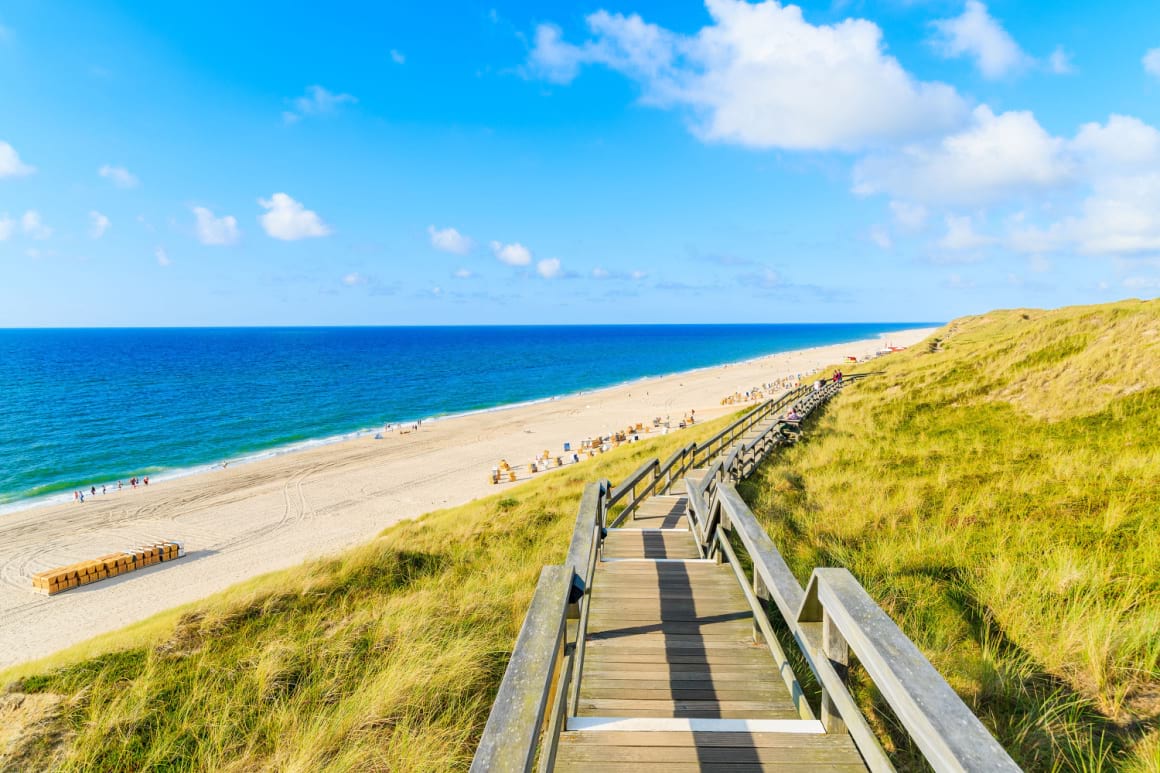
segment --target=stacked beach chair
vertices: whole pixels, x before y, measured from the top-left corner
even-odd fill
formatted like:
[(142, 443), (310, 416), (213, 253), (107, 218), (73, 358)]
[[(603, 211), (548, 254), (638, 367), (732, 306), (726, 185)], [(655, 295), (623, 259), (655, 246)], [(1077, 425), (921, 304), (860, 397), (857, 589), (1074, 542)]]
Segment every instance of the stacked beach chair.
[(70, 589), (113, 577), (166, 561), (177, 559), (185, 555), (183, 543), (176, 541), (163, 541), (138, 548), (104, 555), (92, 560), (80, 562), (34, 574), (31, 579), (34, 590), (50, 596)]

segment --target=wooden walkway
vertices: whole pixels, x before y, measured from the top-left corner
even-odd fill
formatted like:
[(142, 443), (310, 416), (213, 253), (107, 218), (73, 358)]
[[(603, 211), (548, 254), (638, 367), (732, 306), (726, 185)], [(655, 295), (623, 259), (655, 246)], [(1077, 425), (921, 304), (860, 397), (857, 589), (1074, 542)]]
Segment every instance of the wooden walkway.
[[(548, 773), (552, 771), (630, 771), (636, 773), (699, 771), (895, 771), (885, 750), (845, 684), (854, 665), (873, 683), (932, 768), (939, 773), (1015, 773), (1019, 768), (927, 660), (846, 569), (816, 567), (804, 589), (735, 488), (777, 447), (800, 439), (800, 424), (777, 418), (785, 408), (805, 417), (844, 386), (836, 383), (796, 389), (761, 405), (705, 440), (677, 449), (667, 461), (649, 460), (614, 488), (608, 480), (589, 482), (580, 501), (571, 543), (563, 565), (544, 567), (471, 766), (472, 773)], [(818, 686), (813, 696), (805, 696), (784, 650), (789, 639)]]
[(702, 557), (686, 517), (688, 497), (656, 496), (643, 503), (623, 528), (609, 530), (593, 577), (584, 666), (580, 679), (578, 710), (560, 736), (554, 770), (648, 771), (865, 770), (865, 764), (848, 734), (826, 734), (820, 721), (802, 718), (765, 643), (756, 637), (752, 610), (730, 567)]

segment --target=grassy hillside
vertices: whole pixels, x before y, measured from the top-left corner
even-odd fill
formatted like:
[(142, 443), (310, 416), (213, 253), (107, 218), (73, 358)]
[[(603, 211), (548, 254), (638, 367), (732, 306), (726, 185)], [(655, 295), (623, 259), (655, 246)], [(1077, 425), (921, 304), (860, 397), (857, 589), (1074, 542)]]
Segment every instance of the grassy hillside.
[(0, 770), (332, 770), (459, 771), (470, 761), (542, 566), (564, 560), (584, 482), (604, 477), (621, 480), (647, 458), (668, 455), (680, 445), (712, 434), (726, 419), (621, 449), (485, 499), (394, 526), (369, 544), (336, 558), (261, 577), (201, 602), (69, 650), (53, 658), (0, 674), (9, 694), (0, 694), (0, 727), (18, 716), (24, 726), (15, 742), (0, 732)]
[[(1053, 311), (1006, 311), (958, 320), (937, 334), (937, 340), (862, 368), (884, 372), (844, 392), (812, 425), (807, 442), (769, 460), (741, 489), (803, 583), (814, 566), (845, 566), (855, 574), (979, 714), (1013, 755), (1028, 769), (1160, 771), (1160, 301), (1131, 302)], [(880, 729), (895, 730), (889, 715), (873, 707)], [(875, 696), (864, 688), (863, 701), (870, 706)]]

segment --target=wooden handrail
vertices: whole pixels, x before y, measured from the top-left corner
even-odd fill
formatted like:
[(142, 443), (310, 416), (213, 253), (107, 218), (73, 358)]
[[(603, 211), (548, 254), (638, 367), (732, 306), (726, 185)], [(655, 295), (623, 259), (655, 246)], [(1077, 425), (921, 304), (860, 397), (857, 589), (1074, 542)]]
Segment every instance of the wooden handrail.
[(813, 651), (806, 654), (816, 660), (829, 659), (828, 649), (833, 649), (833, 643), (824, 639), (840, 636), (840, 647), (849, 647), (935, 771), (971, 771), (1000, 773), (1021, 770), (986, 728), (912, 642), (873, 600), (849, 571), (841, 568), (814, 569), (796, 620), (799, 628), (809, 630), (805, 637)]
[(566, 610), (572, 584), (571, 569), (561, 566), (547, 566), (542, 569), (535, 593), (522, 626), (470, 769), (474, 773), (525, 773), (532, 771), (546, 710), (551, 700), (554, 674), (563, 649)]
[[(704, 479), (686, 482), (692, 523), (702, 556), (712, 552), (730, 563), (757, 618), (756, 622), (795, 697), (801, 695), (758, 598), (772, 599), (823, 690), (822, 720), (832, 732), (848, 731), (871, 771), (894, 770), (844, 683), (847, 644), (936, 771), (1019, 770), (1016, 765), (924, 657), (846, 570), (815, 569), (807, 595), (731, 482), (750, 473), (781, 440), (772, 434), (783, 423), (776, 419), (749, 441), (735, 442), (782, 407), (794, 401), (806, 415), (843, 386), (833, 382), (815, 393), (805, 386), (757, 407), (703, 444), (691, 444), (673, 453), (662, 465), (654, 458), (614, 489), (606, 480), (587, 485), (582, 496), (565, 565), (544, 567), (470, 770), (475, 771), (530, 772), (538, 753), (543, 770), (551, 769), (557, 738), (567, 715), (574, 715), (582, 670), (592, 574), (601, 549), (609, 507), (633, 493), (627, 511), (646, 495), (634, 489), (648, 478), (645, 489), (667, 491), (675, 468), (687, 473), (702, 451), (707, 462), (731, 450), (708, 467)], [(753, 589), (749, 590), (724, 530), (737, 535), (753, 566)], [(569, 653), (568, 617), (579, 618), (574, 646)], [(728, 435), (733, 443), (711, 448)], [(810, 708), (798, 701), (804, 717)]]

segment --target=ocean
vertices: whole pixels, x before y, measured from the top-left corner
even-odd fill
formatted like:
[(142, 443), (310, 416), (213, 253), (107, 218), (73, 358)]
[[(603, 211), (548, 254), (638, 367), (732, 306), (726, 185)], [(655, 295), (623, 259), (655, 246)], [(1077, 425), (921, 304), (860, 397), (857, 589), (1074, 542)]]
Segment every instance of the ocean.
[(653, 376), (743, 360), (767, 354), (857, 340), (932, 324), (839, 324), (628, 326), (112, 329), (0, 329), (0, 510), (81, 488), (142, 475), (162, 476), (349, 436), (386, 423), (440, 417), (570, 394)]

